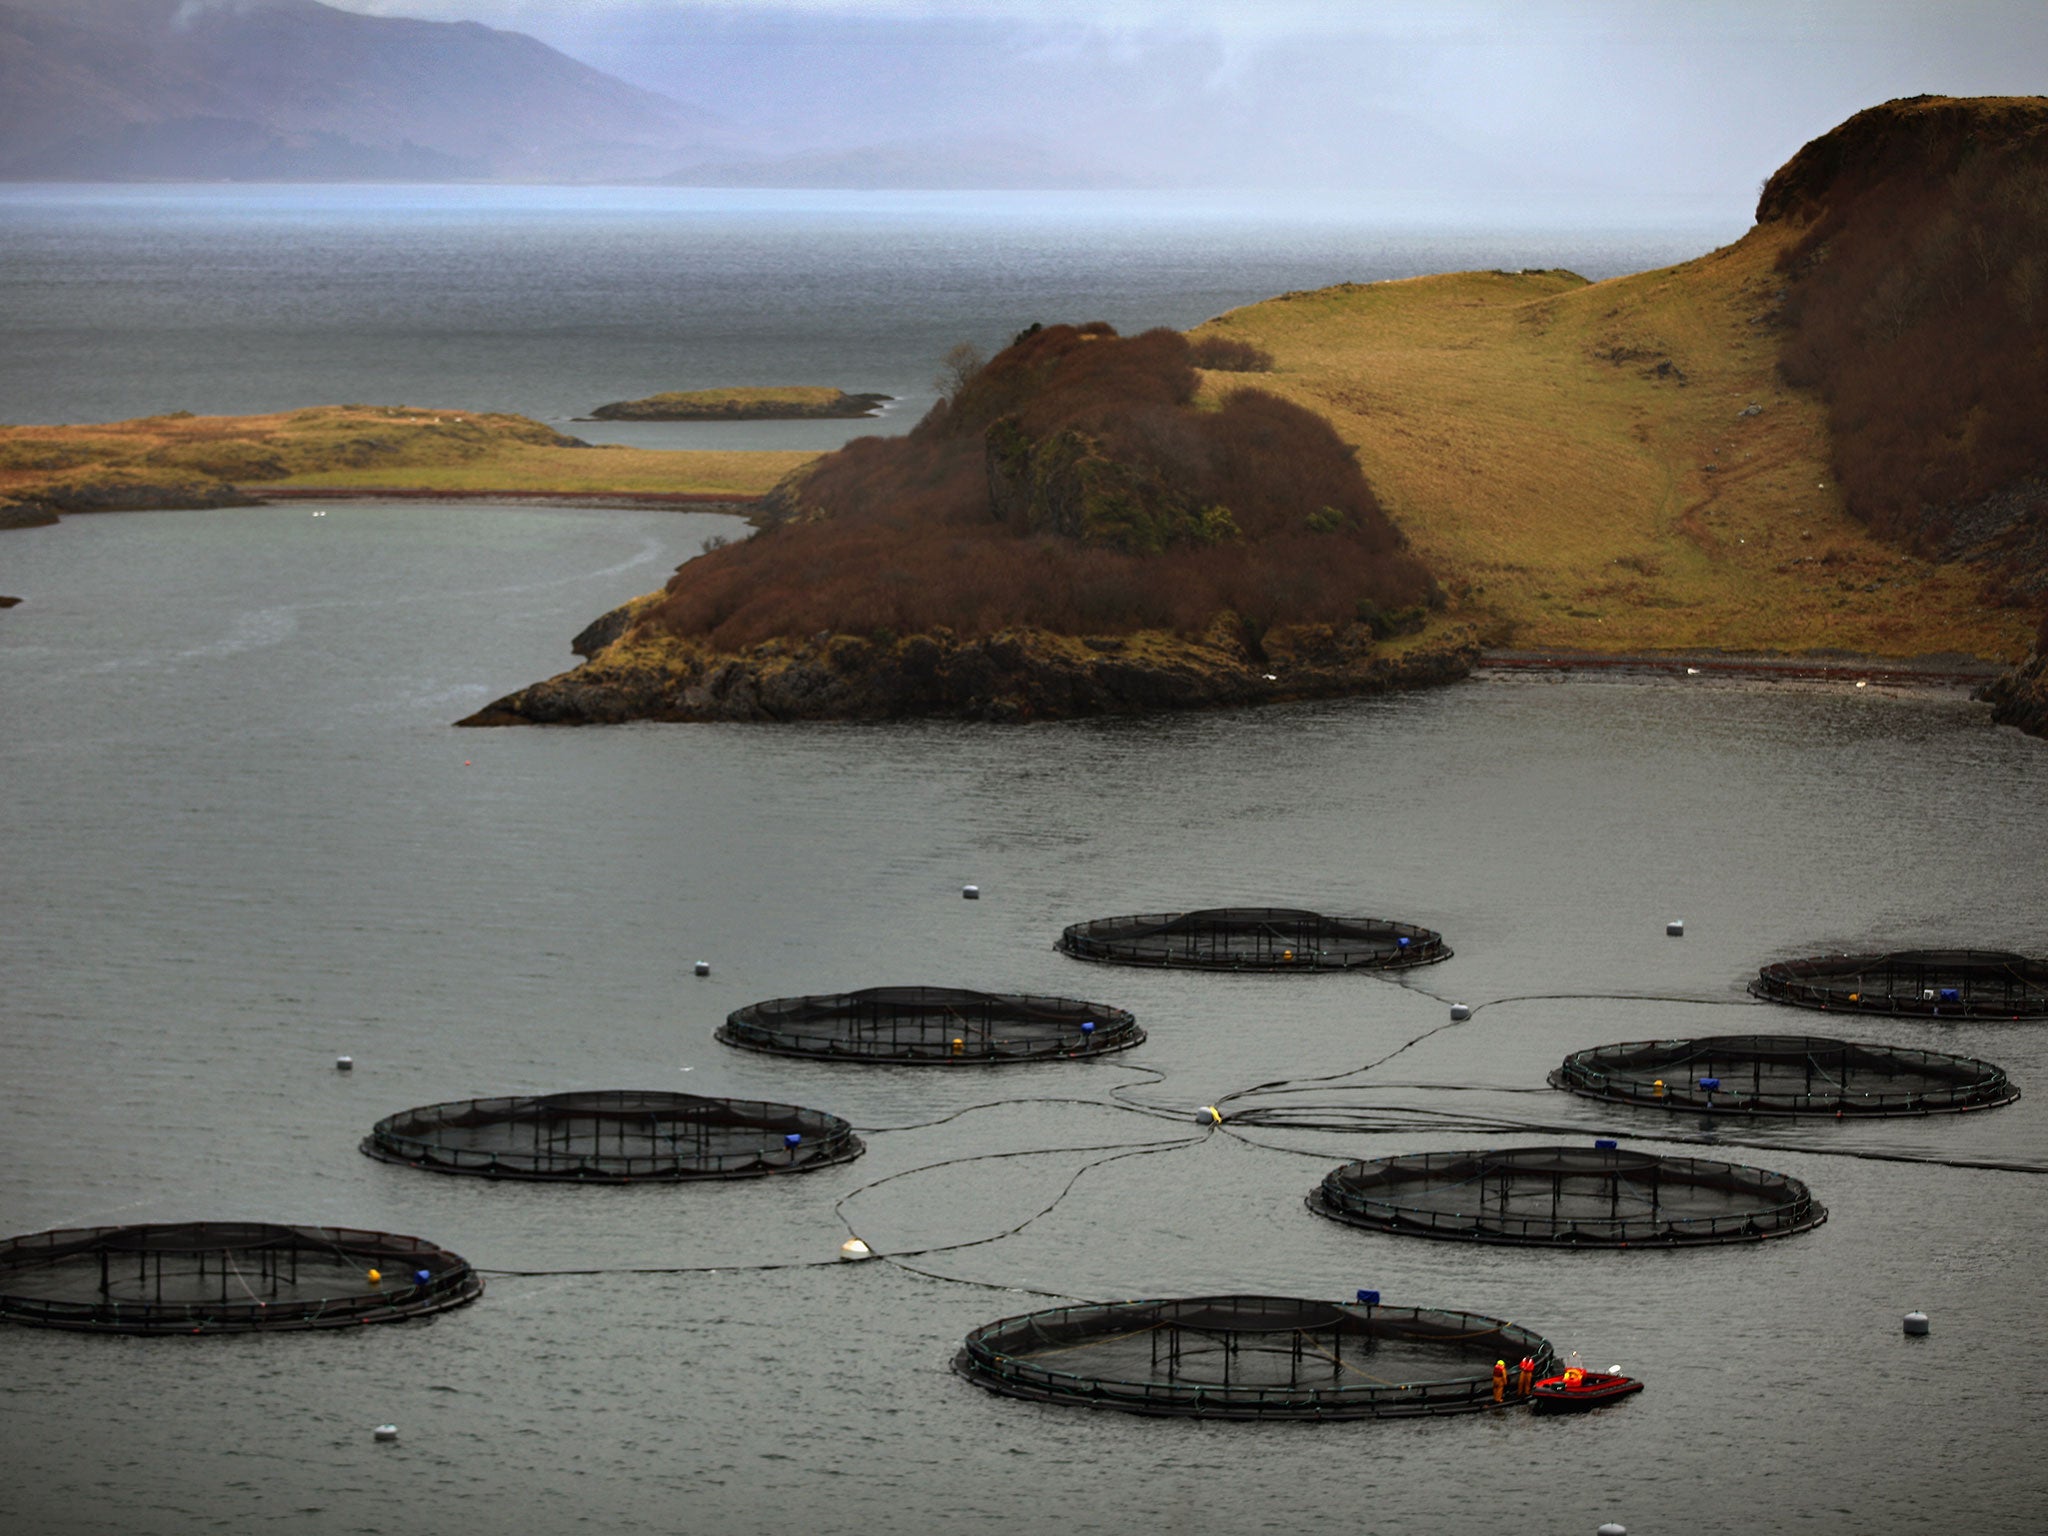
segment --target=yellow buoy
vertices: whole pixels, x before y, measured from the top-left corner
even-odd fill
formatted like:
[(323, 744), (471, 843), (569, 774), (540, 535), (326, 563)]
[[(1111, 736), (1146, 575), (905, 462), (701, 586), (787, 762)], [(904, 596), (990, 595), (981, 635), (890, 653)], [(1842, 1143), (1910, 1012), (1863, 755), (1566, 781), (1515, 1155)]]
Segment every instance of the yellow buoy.
[(381, 1273), (378, 1269), (372, 1268), (367, 1272), (367, 1278), (372, 1285), (381, 1284), (382, 1277)]

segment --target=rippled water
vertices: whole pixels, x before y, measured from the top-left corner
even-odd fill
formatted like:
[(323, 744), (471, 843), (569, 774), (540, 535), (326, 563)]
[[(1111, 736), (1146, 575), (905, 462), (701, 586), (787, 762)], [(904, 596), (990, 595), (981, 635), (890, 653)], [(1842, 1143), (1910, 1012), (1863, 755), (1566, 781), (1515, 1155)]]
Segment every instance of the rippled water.
[[(1935, 1159), (2048, 1165), (2048, 1028), (1863, 1022), (1862, 1034), (1993, 1058), (2027, 1089), (2009, 1109), (1916, 1121), (1776, 1125), (1720, 1153), (1805, 1178), (1833, 1215), (1817, 1232), (1748, 1249), (1555, 1255), (1392, 1239), (1316, 1220), (1301, 1199), (1331, 1165), (1394, 1151), (1698, 1130), (1548, 1091), (1542, 1075), (1572, 1048), (1664, 1034), (1811, 1026), (1744, 996), (1756, 965), (1781, 955), (1935, 940), (2040, 949), (2048, 894), (2048, 745), (1995, 727), (1959, 694), (1695, 680), (1495, 678), (1399, 698), (1010, 729), (944, 724), (454, 732), (449, 720), (569, 661), (567, 636), (731, 524), (696, 514), (340, 505), (91, 518), (0, 536), (0, 589), (28, 600), (1, 616), (0, 1231), (228, 1215), (418, 1232), (493, 1270), (690, 1268), (690, 1274), (495, 1277), (480, 1303), (430, 1324), (259, 1338), (129, 1341), (0, 1328), (1, 1516), (21, 1531), (152, 1533), (272, 1525), (313, 1532), (1084, 1532), (1345, 1529), (1715, 1532), (2035, 1530), (2048, 1482), (2038, 1451), (2048, 1392), (2048, 1180)], [(1516, 1320), (1647, 1380), (1643, 1395), (1585, 1420), (1509, 1416), (1303, 1428), (1136, 1420), (990, 1398), (947, 1370), (968, 1328), (1066, 1296), (1100, 1299), (1247, 1291), (1343, 1298), (1357, 1288)], [(871, 1146), (856, 1163), (795, 1179), (682, 1190), (492, 1187), (372, 1162), (355, 1143), (382, 1114), (451, 1097), (587, 1086), (672, 1088), (801, 1102), (852, 1118)], [(753, 999), (906, 981), (1061, 992), (1132, 1007), (1151, 1034), (1144, 1048), (1096, 1063), (940, 1073), (785, 1062), (716, 1045), (722, 1014)], [(1444, 930), (1457, 957), (1409, 980), (1146, 975), (1070, 963), (1049, 947), (1065, 922), (1122, 912), (1268, 900), (1401, 917)], [(1380, 1135), (1200, 1131), (1192, 1109), (1276, 1078), (1302, 1090), (1260, 1100), (1449, 1117)], [(886, 1254), (936, 1249), (898, 1263), (834, 1263), (849, 1226)], [(1932, 1314), (1931, 1338), (1900, 1337), (1910, 1307)], [(1446, 1000), (1486, 1005), (1453, 1028)]]

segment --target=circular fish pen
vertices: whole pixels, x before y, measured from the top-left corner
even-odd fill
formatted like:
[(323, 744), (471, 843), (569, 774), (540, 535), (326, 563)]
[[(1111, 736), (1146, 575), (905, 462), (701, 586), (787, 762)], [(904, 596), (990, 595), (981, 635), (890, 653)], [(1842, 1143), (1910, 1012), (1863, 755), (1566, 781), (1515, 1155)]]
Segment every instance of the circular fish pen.
[(1725, 1114), (1898, 1116), (1974, 1110), (2011, 1103), (2021, 1095), (2002, 1069), (1986, 1061), (1938, 1052), (1812, 1036), (1741, 1035), (1611, 1044), (1573, 1054), (1548, 1076), (1551, 1085), (1588, 1097), (1648, 1107)]
[(1548, 1341), (1516, 1325), (1460, 1312), (1262, 1296), (1222, 1297), (1064, 1306), (989, 1323), (969, 1334), (953, 1362), (956, 1372), (992, 1392), (1028, 1399), (1155, 1415), (1236, 1419), (1338, 1419), (1417, 1416), (1478, 1410), (1493, 1403), (1492, 1363), (1530, 1357), (1542, 1375), (1555, 1357)]
[(1449, 959), (1452, 953), (1439, 932), (1382, 918), (1330, 916), (1297, 908), (1213, 908), (1179, 914), (1141, 914), (1100, 919), (1067, 926), (1056, 947), (1073, 958), (1111, 964), (1227, 970), (1300, 971), (1403, 968)]
[(741, 1178), (801, 1172), (848, 1161), (866, 1150), (847, 1122), (824, 1112), (783, 1104), (704, 1097), (679, 1093), (623, 1090), (476, 1099), (435, 1104), (400, 1112), (378, 1122), (360, 1149), (381, 1160), (450, 1174), (560, 1182), (627, 1182)]
[(1860, 955), (1831, 955), (1777, 962), (1762, 967), (1748, 989), (1759, 998), (1808, 1008), (1950, 1018), (2048, 1018), (2048, 960), (2005, 951), (1922, 949)]
[(0, 1243), (0, 1320), (31, 1326), (126, 1334), (184, 1334), (306, 1329), (399, 1321), (431, 1315), (472, 1301), (483, 1291), (483, 1279), (461, 1257), (416, 1237), (357, 1229), (236, 1222), (196, 1222), (67, 1229), (10, 1238)]
[(1532, 1147), (1414, 1154), (1348, 1163), (1330, 1172), (1306, 1202), (1319, 1215), (1360, 1227), (1408, 1235), (1501, 1244), (1558, 1247), (1690, 1246), (1762, 1240), (1807, 1230), (1825, 1222), (1827, 1214), (1802, 1181), (1768, 1170), (1697, 1158), (1660, 1156), (1610, 1147)]
[(751, 1004), (732, 1013), (716, 1033), (719, 1040), (740, 1048), (784, 1055), (833, 1058), (881, 1064), (993, 1064), (1093, 1056), (1137, 1046), (1146, 1038), (1131, 1013), (1076, 999), (930, 987), (885, 987), (847, 993), (775, 999)]

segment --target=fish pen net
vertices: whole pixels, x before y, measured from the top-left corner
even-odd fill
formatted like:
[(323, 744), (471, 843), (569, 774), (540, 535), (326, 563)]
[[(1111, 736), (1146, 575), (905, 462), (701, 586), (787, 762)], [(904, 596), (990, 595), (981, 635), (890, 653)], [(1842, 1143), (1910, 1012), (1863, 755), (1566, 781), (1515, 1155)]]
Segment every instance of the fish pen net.
[(1646, 1106), (1721, 1114), (1913, 1115), (1994, 1107), (2017, 1100), (2020, 1091), (2000, 1068), (1983, 1060), (1910, 1048), (1808, 1036), (1741, 1035), (1612, 1044), (1574, 1053), (1549, 1075), (1551, 1085), (1591, 1097)]
[(887, 987), (842, 994), (773, 999), (748, 1005), (730, 1014), (716, 1037), (735, 1047), (777, 1054), (834, 1058), (884, 1064), (1004, 1063), (1092, 1056), (1137, 1046), (1146, 1038), (1131, 1013), (1095, 1003), (1059, 997), (1001, 994), (937, 987)]
[(1476, 1410), (1493, 1403), (1493, 1362), (1531, 1357), (1541, 1375), (1554, 1359), (1549, 1343), (1526, 1329), (1494, 1319), (1457, 1312), (1262, 1296), (1222, 1297), (1067, 1306), (1000, 1320), (970, 1332), (952, 1364), (958, 1373), (993, 1392), (1030, 1399), (1158, 1415), (1242, 1419), (1333, 1419), (1412, 1416)]
[(1306, 1202), (1315, 1213), (1359, 1227), (1418, 1236), (1494, 1243), (1573, 1247), (1685, 1246), (1760, 1240), (1811, 1229), (1828, 1216), (1803, 1182), (1780, 1173), (1705, 1159), (1668, 1157), (1614, 1148), (1535, 1147), (1412, 1154), (1350, 1163), (1331, 1171)]
[(530, 1180), (601, 1182), (743, 1178), (805, 1171), (848, 1161), (866, 1149), (847, 1122), (827, 1113), (784, 1104), (704, 1097), (673, 1092), (585, 1091), (536, 1096), (487, 1098), (436, 1104), (403, 1111), (378, 1122), (360, 1148), (375, 1158), (439, 1172)]
[(1809, 1008), (1942, 1017), (2021, 1018), (2048, 1017), (2048, 960), (2002, 951), (1929, 949), (1858, 955), (1831, 955), (1766, 964), (1749, 986), (1750, 993), (1765, 999)]
[(1439, 932), (1382, 918), (1330, 916), (1306, 910), (1281, 908), (1217, 908), (1177, 914), (1141, 914), (1100, 919), (1067, 926), (1056, 947), (1073, 958), (1114, 964), (1235, 970), (1327, 970), (1400, 968), (1445, 960), (1453, 954)]
[(470, 1302), (483, 1292), (483, 1281), (463, 1258), (416, 1237), (357, 1229), (236, 1222), (201, 1222), (66, 1229), (10, 1238), (0, 1243), (0, 1319), (31, 1326), (128, 1334), (219, 1333), (349, 1326), (422, 1317)]

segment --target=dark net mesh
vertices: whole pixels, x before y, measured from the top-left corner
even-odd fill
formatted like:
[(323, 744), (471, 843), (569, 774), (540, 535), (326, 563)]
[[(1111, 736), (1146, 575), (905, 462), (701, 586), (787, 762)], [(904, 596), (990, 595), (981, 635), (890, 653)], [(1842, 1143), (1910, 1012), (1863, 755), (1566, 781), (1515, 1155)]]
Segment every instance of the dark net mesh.
[(1573, 1054), (1548, 1076), (1551, 1084), (1586, 1096), (1656, 1107), (1713, 1113), (1904, 1115), (1967, 1110), (2010, 1103), (2020, 1093), (1998, 1066), (1977, 1059), (1915, 1049), (1808, 1036), (1742, 1035), (1612, 1044)]
[(378, 1122), (360, 1148), (373, 1157), (436, 1171), (502, 1178), (592, 1182), (734, 1178), (804, 1171), (847, 1161), (865, 1149), (846, 1121), (822, 1112), (783, 1104), (640, 1091), (590, 1091), (537, 1096), (489, 1098), (436, 1104), (403, 1111)]
[(1802, 1182), (1778, 1172), (1702, 1159), (1661, 1156), (1612, 1148), (1539, 1147), (1423, 1153), (1349, 1163), (1331, 1172), (1307, 1199), (1311, 1211), (1350, 1224), (1409, 1235), (1498, 1243), (1596, 1247), (1679, 1246), (1759, 1240), (1805, 1230), (1824, 1222), (1827, 1213)]
[(1492, 1363), (1531, 1357), (1541, 1375), (1553, 1360), (1551, 1345), (1525, 1328), (1466, 1313), (1261, 1296), (1228, 1296), (1061, 1307), (994, 1322), (970, 1333), (953, 1363), (956, 1371), (979, 1385), (1007, 1395), (1150, 1414), (1231, 1418), (1329, 1418), (1403, 1416), (1476, 1410), (1493, 1402)]
[(1056, 947), (1073, 958), (1109, 963), (1238, 970), (1332, 970), (1415, 966), (1449, 958), (1452, 953), (1440, 934), (1422, 927), (1377, 918), (1329, 916), (1306, 910), (1279, 908), (1219, 908), (1176, 914), (1142, 914), (1080, 922), (1065, 929)]
[(937, 987), (892, 987), (837, 994), (774, 999), (749, 1005), (731, 1013), (716, 1038), (737, 1047), (786, 1055), (817, 1056), (893, 1064), (994, 1063), (1081, 1057), (1129, 1048), (1146, 1038), (1130, 1013), (1095, 1003), (1056, 997), (997, 994)]
[(204, 1222), (57, 1230), (0, 1241), (0, 1319), (35, 1326), (122, 1333), (205, 1333), (343, 1326), (408, 1319), (460, 1306), (481, 1294), (483, 1281), (462, 1258), (416, 1237), (356, 1229), (227, 1222)]
[(2031, 1018), (2048, 1016), (2048, 960), (2002, 951), (1921, 949), (1862, 955), (1830, 955), (1765, 965), (1748, 988), (1755, 996), (1810, 1008), (1945, 1017)]

